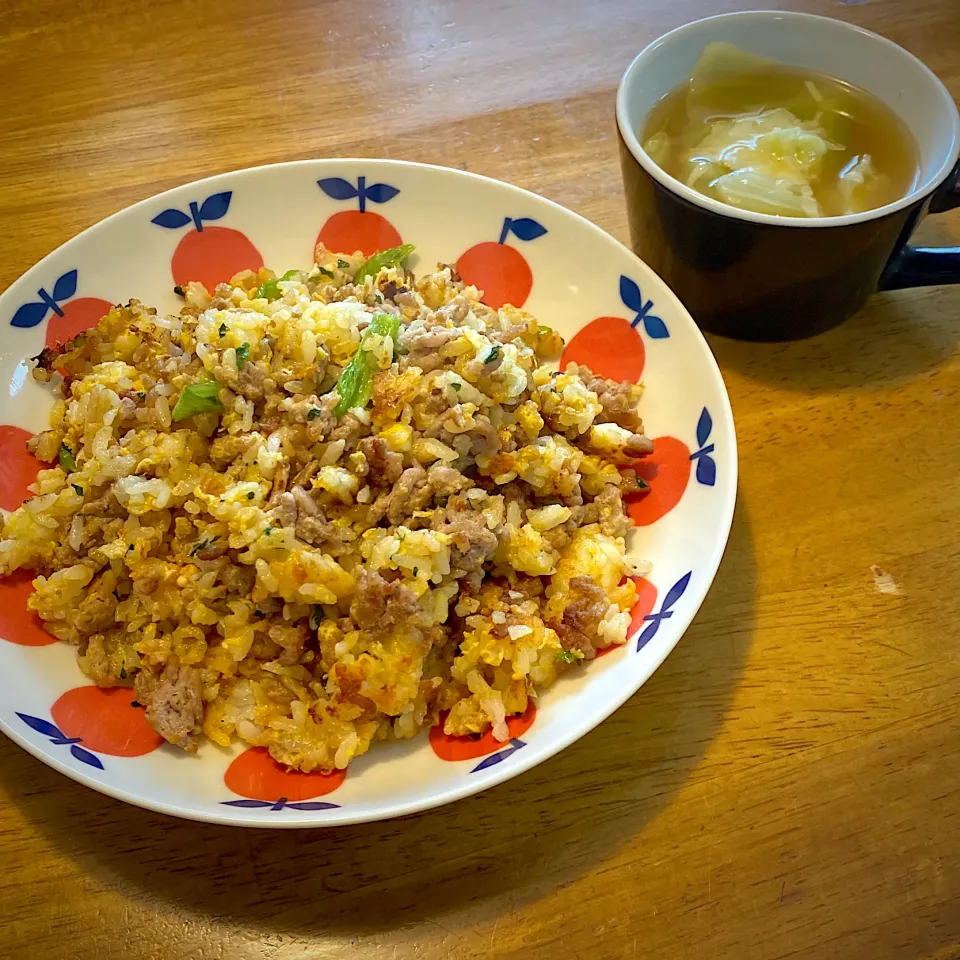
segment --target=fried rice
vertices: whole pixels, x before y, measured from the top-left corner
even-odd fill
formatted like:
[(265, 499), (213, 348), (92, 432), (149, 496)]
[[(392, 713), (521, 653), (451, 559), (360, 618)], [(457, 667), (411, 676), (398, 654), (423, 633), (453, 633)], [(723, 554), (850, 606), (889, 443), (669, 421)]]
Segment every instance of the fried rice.
[(237, 740), (264, 747), (281, 763), (303, 771), (343, 769), (375, 740), (405, 739), (442, 720), (446, 734), (508, 736), (506, 722), (561, 673), (626, 638), (634, 596), (623, 497), (644, 487), (630, 465), (652, 451), (637, 410), (641, 387), (610, 382), (575, 364), (552, 370), (563, 346), (560, 336), (518, 308), (492, 309), (445, 264), (419, 279), (399, 265), (370, 274), (363, 256), (328, 252), (321, 246), (310, 272), (239, 274), (212, 292), (190, 283), (179, 315), (164, 316), (136, 301), (114, 308), (94, 329), (38, 356), (35, 377), (50, 382), (55, 398), (49, 427), (27, 444), (44, 463), (31, 498), (5, 519), (0, 542), (0, 575), (24, 568), (37, 574), (29, 604), (53, 636), (78, 648), (80, 669), (99, 686), (131, 686), (152, 727), (169, 742), (193, 753), (204, 737), (224, 747)]

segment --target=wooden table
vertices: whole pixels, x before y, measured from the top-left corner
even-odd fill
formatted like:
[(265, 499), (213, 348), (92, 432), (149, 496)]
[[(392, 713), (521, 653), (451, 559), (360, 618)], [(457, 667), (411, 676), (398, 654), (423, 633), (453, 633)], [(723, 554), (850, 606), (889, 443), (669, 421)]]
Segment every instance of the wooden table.
[[(764, 347), (713, 339), (737, 417), (742, 467), (739, 504), (725, 561), (702, 611), (673, 655), (645, 687), (607, 722), (554, 760), (484, 795), (406, 820), (308, 833), (246, 831), (178, 822), (109, 800), (56, 774), (4, 739), (0, 743), (0, 955), (18, 958), (261, 958), (562, 958), (843, 958), (952, 960), (960, 955), (960, 612), (959, 287), (885, 295), (840, 329), (808, 342)], [(4, 80), (0, 111), (0, 288), (77, 231), (134, 201), (190, 179), (248, 165), (315, 156), (386, 156), (450, 165), (506, 179), (559, 201), (627, 240), (613, 124), (613, 92), (622, 69), (648, 40), (685, 20), (742, 6), (730, 0), (371, 0), (365, 3), (11, 0), (4, 8), (0, 53)], [(960, 27), (955, 0), (808, 1), (781, 4), (856, 21), (891, 37), (924, 59), (960, 97)], [(924, 225), (925, 240), (960, 238), (956, 212)]]

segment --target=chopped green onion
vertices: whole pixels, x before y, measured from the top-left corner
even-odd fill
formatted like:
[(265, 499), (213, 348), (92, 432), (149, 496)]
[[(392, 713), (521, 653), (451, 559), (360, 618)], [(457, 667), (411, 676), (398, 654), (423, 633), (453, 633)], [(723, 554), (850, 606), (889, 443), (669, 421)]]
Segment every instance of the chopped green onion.
[(201, 413), (223, 413), (223, 408), (219, 398), (220, 384), (214, 380), (206, 380), (189, 385), (182, 391), (172, 413), (172, 420), (176, 422)]
[(74, 490), (79, 496), (83, 496), (84, 494), (83, 488), (77, 484), (71, 484)]
[(227, 331), (227, 326), (225, 323), (221, 323), (220, 327), (218, 329), (218, 333), (219, 337), (223, 337)]
[(498, 344), (492, 348), (484, 359), (483, 363), (488, 364), (493, 362), (500, 356), (501, 348)]
[(391, 314), (377, 313), (372, 318), (359, 347), (350, 362), (341, 373), (337, 386), (339, 400), (334, 410), (335, 416), (339, 418), (354, 406), (365, 407), (372, 394), (372, 381), (375, 370), (374, 361), (369, 351), (365, 350), (364, 346), (369, 336), (374, 335), (383, 337), (390, 336), (395, 345), (399, 334), (400, 318)]
[(317, 630), (321, 621), (323, 620), (325, 615), (322, 606), (318, 605), (314, 605), (314, 606), (309, 619), (309, 625), (312, 630)]
[(360, 267), (354, 278), (354, 282), (358, 283), (368, 276), (374, 277), (385, 267), (397, 266), (407, 259), (415, 250), (415, 246), (411, 244), (404, 244), (374, 254)]
[(326, 277), (331, 279), (335, 277), (335, 273), (334, 272), (323, 267), (318, 265), (317, 269), (319, 273)]
[(307, 416), (307, 422), (312, 421), (318, 417), (322, 414), (322, 409), (318, 407), (314, 407), (309, 410)]
[(271, 302), (278, 299), (283, 295), (278, 285), (281, 282), (286, 282), (296, 278), (300, 275), (300, 270), (289, 270), (280, 277), (275, 279), (264, 282), (259, 288), (257, 292), (257, 298), (261, 298), (266, 299)]
[(273, 532), (274, 528), (271, 526), (267, 526), (264, 531), (264, 535), (269, 535)]
[(338, 258), (337, 263), (337, 267), (342, 270), (349, 269), (351, 265), (350, 265), (349, 261), (347, 261), (341, 258)]
[(119, 678), (122, 679), (126, 679), (127, 677), (127, 673), (125, 669), (122, 666), (119, 672)]
[(250, 346), (248, 343), (244, 343), (236, 348), (236, 354), (238, 370), (242, 370), (249, 356)]
[(416, 577), (418, 576), (418, 567), (415, 566), (413, 569), (413, 576)]
[(452, 389), (456, 392), (460, 392), (462, 388), (462, 383), (458, 382), (451, 382), (450, 385)]
[(211, 545), (213, 541), (207, 538), (204, 538), (195, 545), (188, 555), (192, 558), (202, 549), (204, 549)]
[(64, 444), (61, 444), (58, 458), (60, 467), (67, 473), (74, 472), (77, 468), (77, 464), (75, 456), (72, 450)]
[(561, 662), (568, 664), (579, 663), (579, 659), (572, 650), (565, 650), (555, 655), (556, 659)]

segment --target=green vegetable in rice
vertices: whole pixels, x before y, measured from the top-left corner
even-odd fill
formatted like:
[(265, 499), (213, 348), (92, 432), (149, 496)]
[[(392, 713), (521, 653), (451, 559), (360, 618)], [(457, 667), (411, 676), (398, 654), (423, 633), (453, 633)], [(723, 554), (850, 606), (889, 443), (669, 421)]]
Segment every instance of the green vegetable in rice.
[(371, 334), (383, 337), (390, 336), (395, 344), (399, 334), (400, 318), (389, 314), (377, 313), (373, 317), (353, 358), (341, 373), (337, 386), (339, 400), (334, 410), (335, 416), (339, 418), (354, 407), (364, 407), (371, 397), (373, 376), (376, 368), (370, 352), (363, 348)]
[(349, 269), (350, 265), (349, 261), (345, 260), (341, 258), (338, 258), (337, 263), (337, 267), (342, 270)]
[(572, 650), (565, 650), (556, 654), (556, 659), (561, 662), (568, 664), (578, 663), (580, 660)]
[(236, 348), (236, 354), (238, 370), (242, 370), (249, 356), (250, 346), (248, 343), (244, 343)]
[(383, 267), (397, 266), (407, 259), (415, 250), (415, 246), (411, 244), (405, 244), (376, 253), (363, 264), (355, 275), (354, 282), (358, 283), (368, 276), (376, 276)]
[(187, 386), (180, 395), (172, 413), (173, 422), (177, 422), (200, 413), (223, 413), (223, 407), (219, 399), (220, 384), (214, 380), (206, 380)]
[(67, 473), (75, 472), (77, 468), (77, 464), (75, 456), (72, 450), (64, 444), (61, 444), (58, 457), (60, 467)]
[(283, 295), (277, 284), (289, 281), (297, 278), (301, 275), (299, 270), (289, 270), (283, 274), (280, 278), (264, 282), (259, 288), (256, 297), (266, 299), (271, 302), (278, 299)]
[(83, 496), (84, 494), (83, 488), (77, 484), (71, 484), (74, 490), (79, 496)]

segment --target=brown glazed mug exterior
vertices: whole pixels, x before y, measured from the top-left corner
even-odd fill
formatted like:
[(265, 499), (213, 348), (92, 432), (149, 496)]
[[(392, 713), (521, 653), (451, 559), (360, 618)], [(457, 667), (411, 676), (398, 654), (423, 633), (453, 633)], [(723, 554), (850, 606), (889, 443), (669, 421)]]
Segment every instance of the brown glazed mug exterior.
[[(679, 28), (648, 47), (625, 74), (618, 100), (619, 146), (632, 249), (670, 285), (702, 328), (725, 336), (756, 340), (783, 340), (810, 336), (837, 325), (855, 313), (877, 289), (960, 282), (960, 248), (924, 249), (908, 246), (909, 237), (924, 214), (960, 205), (956, 137), (923, 142), (924, 127), (910, 125), (921, 149), (922, 168), (919, 186), (908, 198), (874, 212), (837, 218), (817, 218), (815, 222), (746, 213), (696, 194), (658, 168), (639, 146), (636, 128), (625, 137), (625, 85), (652, 47), (667, 44), (659, 53), (671, 54), (670, 38), (689, 30), (695, 36), (683, 38), (687, 60), (694, 59), (711, 36), (734, 42), (730, 35), (745, 34), (741, 44), (758, 53), (777, 56), (763, 41), (772, 34), (741, 28), (759, 23), (766, 31), (811, 26), (816, 29), (850, 31), (898, 51), (939, 85), (939, 81), (911, 55), (882, 38), (843, 23), (809, 15), (756, 12), (715, 17)], [(944, 125), (960, 129), (955, 106), (943, 88)], [(844, 78), (842, 68), (822, 71)], [(657, 98), (676, 87), (672, 82)]]

